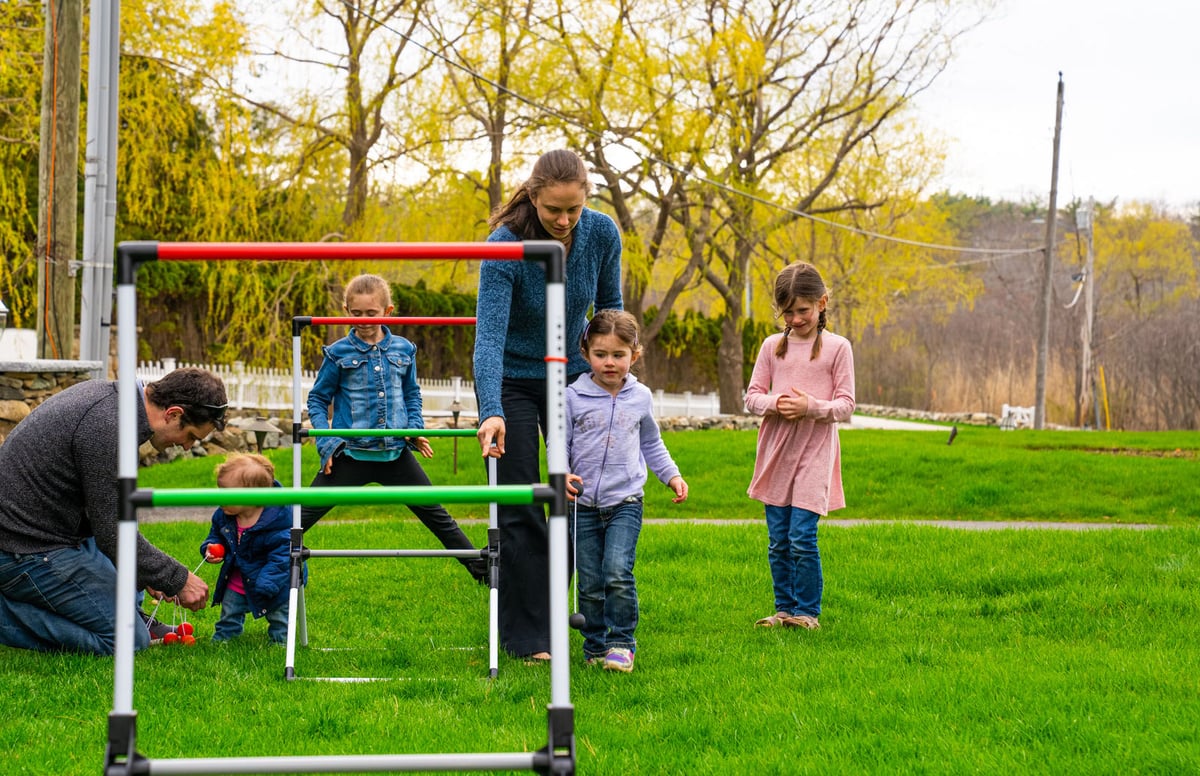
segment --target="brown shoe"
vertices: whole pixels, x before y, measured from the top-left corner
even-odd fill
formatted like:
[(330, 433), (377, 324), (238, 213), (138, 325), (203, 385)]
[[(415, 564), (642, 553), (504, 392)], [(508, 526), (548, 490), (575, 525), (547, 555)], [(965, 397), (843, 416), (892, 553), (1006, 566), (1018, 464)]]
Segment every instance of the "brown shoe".
[(816, 617), (805, 615), (789, 616), (784, 618), (782, 624), (785, 627), (797, 627), (812, 630), (820, 629), (820, 623)]
[(757, 620), (755, 624), (758, 627), (775, 627), (785, 625), (790, 616), (782, 612), (777, 612), (776, 614)]

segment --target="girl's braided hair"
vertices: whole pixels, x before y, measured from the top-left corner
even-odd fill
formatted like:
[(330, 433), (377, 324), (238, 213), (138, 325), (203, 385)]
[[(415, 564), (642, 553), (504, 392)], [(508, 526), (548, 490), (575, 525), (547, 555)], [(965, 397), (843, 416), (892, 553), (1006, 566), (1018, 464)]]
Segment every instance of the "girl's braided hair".
[[(774, 290), (774, 299), (776, 307), (780, 314), (787, 309), (798, 299), (816, 303), (828, 293), (820, 274), (814, 266), (805, 262), (796, 262), (785, 267), (777, 277)], [(823, 308), (819, 314), (816, 337), (811, 350), (810, 360), (816, 359), (820, 353), (822, 342), (822, 333), (826, 328), (826, 312)], [(781, 359), (787, 351), (790, 327), (785, 325), (784, 333), (774, 353)]]

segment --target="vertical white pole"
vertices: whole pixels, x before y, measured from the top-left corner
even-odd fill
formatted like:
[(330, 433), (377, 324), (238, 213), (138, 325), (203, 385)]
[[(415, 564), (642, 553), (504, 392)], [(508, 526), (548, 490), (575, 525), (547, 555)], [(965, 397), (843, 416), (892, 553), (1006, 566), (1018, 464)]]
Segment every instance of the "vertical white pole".
[[(299, 329), (295, 329), (293, 335), (292, 351), (293, 395), (293, 427), (292, 458), (293, 470), (292, 483), (295, 488), (301, 488), (301, 454), (302, 446), (297, 438), (297, 433), (302, 419), (301, 402), (301, 338)], [(290, 679), (294, 676), (295, 656), (298, 624), (301, 620), (302, 606), (302, 586), (293, 586), (289, 592), (288, 627), (286, 642), (286, 654), (285, 677)], [(301, 527), (300, 504), (292, 504), (293, 532)]]
[[(114, 714), (129, 714), (133, 708), (133, 672), (137, 551), (137, 525), (135, 520), (121, 520), (118, 524), (115, 639), (114, 646)], [(118, 303), (121, 314), (121, 323), (118, 330), (118, 401), (119, 414), (118, 445), (118, 480), (136, 480), (138, 447), (137, 430), (139, 393), (136, 380), (136, 288), (132, 281), (118, 287)]]
[[(292, 348), (293, 394), (293, 424), (295, 429), (299, 429), (302, 419), (302, 406), (301, 402), (302, 388), (302, 379), (301, 343), (300, 330), (294, 332)], [(297, 488), (302, 487), (301, 474), (301, 445), (294, 435), (292, 448), (293, 468), (292, 485)], [(300, 528), (300, 505), (296, 504), (292, 506), (293, 516), (293, 528)]]
[[(499, 594), (498, 585), (489, 585), (489, 674), (494, 679), (498, 674), (499, 650)], [(498, 503), (492, 500), (489, 504), (489, 547), (492, 537), (497, 535), (498, 527)], [(488, 480), (489, 486), (493, 487), (497, 486), (497, 459), (489, 457), (487, 461)]]
[[(552, 482), (555, 475), (567, 476), (565, 397), (565, 284), (560, 280), (546, 285), (547, 352), (546, 366), (547, 386), (547, 431), (546, 444), (548, 473)], [(551, 704), (562, 708), (570, 705), (569, 681), (568, 594), (568, 525), (566, 513), (556, 514), (553, 509), (549, 521), (550, 590)]]

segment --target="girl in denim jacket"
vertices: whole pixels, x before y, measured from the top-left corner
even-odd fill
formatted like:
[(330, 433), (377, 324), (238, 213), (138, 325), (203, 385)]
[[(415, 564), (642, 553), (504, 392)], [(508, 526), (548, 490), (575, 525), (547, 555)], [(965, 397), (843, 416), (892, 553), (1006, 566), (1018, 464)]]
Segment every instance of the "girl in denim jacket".
[[(416, 377), (414, 344), (377, 323), (354, 326), (347, 336), (324, 348), (325, 357), (306, 402), (313, 429), (423, 429), (422, 395)], [(361, 437), (349, 438), (323, 437), (316, 440), (321, 465), (311, 487), (361, 486), (373, 483), (389, 486), (427, 486), (431, 483), (412, 451), (430, 459), (434, 452), (426, 437)], [(391, 316), (393, 309), (389, 284), (380, 276), (367, 274), (354, 277), (345, 288), (344, 309), (352, 317), (374, 318)], [(442, 505), (408, 507), (448, 550), (476, 549)], [(333, 507), (304, 507), (301, 511), (302, 528), (307, 531)], [(486, 562), (482, 558), (458, 559), (480, 583), (486, 582)]]

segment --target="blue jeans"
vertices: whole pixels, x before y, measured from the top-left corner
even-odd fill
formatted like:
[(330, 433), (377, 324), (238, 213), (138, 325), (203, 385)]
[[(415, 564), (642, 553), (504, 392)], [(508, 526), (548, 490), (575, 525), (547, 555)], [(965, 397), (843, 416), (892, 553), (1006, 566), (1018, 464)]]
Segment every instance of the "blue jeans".
[(576, 554), (576, 571), (578, 575), (579, 609), (586, 622), (581, 632), (584, 637), (585, 658), (603, 657), (612, 648), (636, 649), (635, 631), (639, 613), (636, 585), (633, 572), (636, 558), (636, 546), (642, 524), (643, 506), (641, 499), (625, 501), (610, 507), (593, 508), (576, 506), (577, 512), (570, 525)]
[[(232, 639), (242, 634), (245, 616), (252, 611), (246, 595), (227, 589), (222, 598), (221, 615), (214, 628), (213, 642), (222, 642)], [(287, 641), (288, 616), (289, 608), (287, 603), (277, 608), (268, 610), (265, 616), (268, 622), (268, 636), (272, 642), (282, 644)]]
[(820, 614), (823, 589), (823, 580), (820, 557), (817, 542), (819, 514), (796, 507), (765, 505), (766, 519), (769, 534), (768, 557), (773, 581), (776, 611), (791, 615), (806, 615), (815, 617)]
[[(99, 551), (93, 538), (88, 538), (79, 545), (32, 554), (17, 554), (0, 551), (0, 643), (13, 647), (44, 651), (61, 651), (108, 655), (114, 653), (116, 569), (110, 559)], [(141, 619), (134, 617), (134, 646), (138, 651), (149, 646), (149, 633)]]

